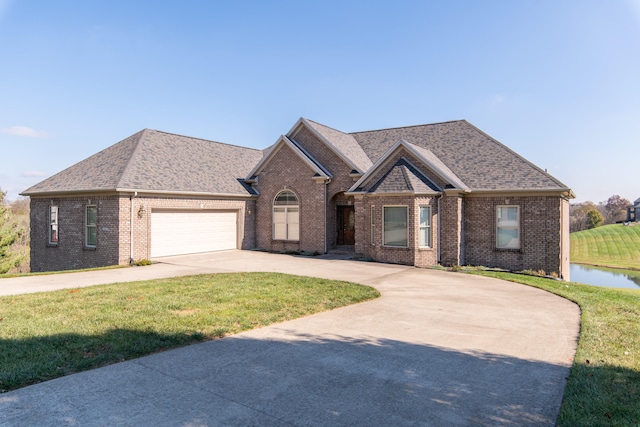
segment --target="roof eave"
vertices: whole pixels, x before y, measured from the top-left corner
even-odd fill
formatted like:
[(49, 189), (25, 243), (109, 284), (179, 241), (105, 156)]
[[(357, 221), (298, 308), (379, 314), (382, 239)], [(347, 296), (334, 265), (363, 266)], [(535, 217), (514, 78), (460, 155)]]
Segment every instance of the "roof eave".
[(83, 195), (102, 194), (113, 194), (152, 195), (157, 194), (165, 196), (169, 195), (180, 196), (206, 197), (227, 198), (254, 198), (259, 195), (247, 193), (243, 194), (233, 193), (198, 192), (194, 191), (155, 190), (128, 188), (115, 188), (113, 189), (87, 189), (79, 190), (57, 191), (24, 192), (19, 195), (31, 197), (65, 197)]

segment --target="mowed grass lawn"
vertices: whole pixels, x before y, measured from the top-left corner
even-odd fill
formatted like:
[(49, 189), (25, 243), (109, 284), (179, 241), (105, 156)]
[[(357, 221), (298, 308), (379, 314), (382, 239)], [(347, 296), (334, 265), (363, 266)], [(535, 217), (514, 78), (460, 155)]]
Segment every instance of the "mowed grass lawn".
[(577, 303), (581, 310), (581, 328), (577, 351), (568, 381), (557, 425), (570, 427), (577, 426), (640, 426), (640, 290), (623, 290), (559, 281), (546, 278), (499, 272), (485, 271), (472, 271), (473, 273), (485, 275), (537, 287), (561, 296)]
[(213, 339), (379, 297), (378, 291), (372, 288), (351, 283), (272, 273), (238, 273), (230, 274), (202, 275), (91, 287), (34, 294), (0, 297), (0, 393), (65, 375), (106, 365), (197, 342)]
[(625, 226), (621, 224), (612, 224), (570, 234), (570, 258), (573, 263), (585, 264), (626, 269), (640, 269), (640, 225), (630, 226)]

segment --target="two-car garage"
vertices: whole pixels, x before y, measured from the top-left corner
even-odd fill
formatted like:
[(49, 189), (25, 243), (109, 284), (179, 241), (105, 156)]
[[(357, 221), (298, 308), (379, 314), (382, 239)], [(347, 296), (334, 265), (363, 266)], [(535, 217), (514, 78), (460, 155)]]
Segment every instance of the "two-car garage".
[(232, 210), (227, 211), (215, 210), (153, 210), (151, 214), (151, 258), (234, 249), (238, 248), (238, 211)]

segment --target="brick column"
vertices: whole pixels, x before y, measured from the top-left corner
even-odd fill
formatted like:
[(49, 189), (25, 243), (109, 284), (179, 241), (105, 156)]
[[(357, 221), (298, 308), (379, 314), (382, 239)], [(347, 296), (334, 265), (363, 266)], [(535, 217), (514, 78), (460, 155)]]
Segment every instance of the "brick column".
[(463, 199), (457, 194), (445, 194), (440, 201), (440, 250), (441, 264), (447, 266), (461, 265), (463, 263), (461, 247), (462, 247), (462, 207)]

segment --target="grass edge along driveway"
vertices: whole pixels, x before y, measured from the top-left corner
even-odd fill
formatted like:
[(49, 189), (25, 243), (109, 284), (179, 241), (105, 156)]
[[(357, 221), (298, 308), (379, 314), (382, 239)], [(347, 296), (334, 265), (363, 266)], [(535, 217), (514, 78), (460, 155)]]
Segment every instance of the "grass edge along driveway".
[(557, 425), (562, 426), (640, 426), (640, 320), (640, 291), (615, 289), (554, 280), (547, 278), (491, 271), (469, 271), (473, 273), (537, 287), (568, 299), (578, 304), (581, 310), (581, 327), (577, 351), (568, 380)]
[(380, 295), (376, 289), (354, 283), (274, 273), (233, 273), (229, 274), (209, 274), (80, 288), (33, 294), (0, 297), (0, 393), (70, 374), (198, 342), (214, 339), (376, 298)]

